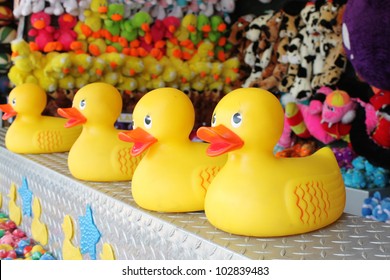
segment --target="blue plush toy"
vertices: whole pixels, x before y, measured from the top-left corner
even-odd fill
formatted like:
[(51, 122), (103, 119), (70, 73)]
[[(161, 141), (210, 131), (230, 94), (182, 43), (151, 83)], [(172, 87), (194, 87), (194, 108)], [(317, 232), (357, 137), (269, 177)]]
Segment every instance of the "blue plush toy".
[(373, 209), (380, 204), (381, 196), (379, 192), (375, 192), (373, 196), (373, 197), (366, 198), (363, 203), (362, 210), (362, 216), (367, 217), (365, 218), (370, 218), (372, 217)]
[(390, 222), (390, 197), (387, 197), (383, 199), (382, 200), (381, 195), (379, 192), (375, 192), (373, 196), (365, 199), (362, 208), (362, 212), (361, 212), (364, 217), (373, 219), (378, 221), (385, 222)]
[(352, 188), (364, 189), (365, 188), (371, 189), (378, 188), (384, 188), (390, 186), (389, 170), (387, 170), (381, 167), (377, 167), (373, 165), (362, 156), (357, 156), (352, 162), (352, 167), (354, 168), (346, 169), (342, 168), (341, 170), (343, 177), (345, 185)]

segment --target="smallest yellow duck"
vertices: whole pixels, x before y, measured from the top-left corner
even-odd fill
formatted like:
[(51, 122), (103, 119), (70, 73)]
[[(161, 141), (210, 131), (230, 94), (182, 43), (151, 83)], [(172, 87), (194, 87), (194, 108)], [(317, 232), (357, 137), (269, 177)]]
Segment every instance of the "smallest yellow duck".
[(15, 87), (9, 94), (8, 103), (0, 105), (0, 109), (4, 112), (2, 119), (6, 120), (14, 116), (17, 116), (6, 133), (5, 142), (6, 147), (11, 151), (17, 153), (29, 153), (33, 154), (40, 153), (45, 153), (64, 152), (69, 151), (71, 147), (81, 133), (81, 128), (76, 128), (69, 130), (64, 128), (66, 120), (56, 117), (45, 116), (41, 115), (46, 105), (47, 99), (45, 91), (38, 85), (31, 83), (26, 83)]
[(122, 99), (118, 90), (110, 84), (98, 82), (86, 85), (77, 92), (74, 98), (72, 108), (58, 108), (59, 115), (69, 119), (65, 127), (71, 127), (79, 125), (84, 126), (80, 136), (74, 144), (69, 152), (68, 161), (68, 166), (72, 175), (78, 179), (90, 181), (126, 181), (132, 179), (133, 173), (142, 156), (134, 157), (129, 154), (134, 144), (121, 141), (118, 137), (119, 130), (114, 127), (114, 123), (118, 118), (122, 109)]
[(205, 212), (209, 222), (218, 228), (228, 232), (241, 235), (265, 237), (298, 234), (315, 230), (331, 224), (341, 216), (345, 205), (345, 188), (337, 162), (331, 149), (326, 147), (307, 157), (295, 158), (276, 158), (273, 153), (273, 149), (282, 134), (284, 121), (284, 115), (282, 107), (278, 99), (271, 93), (265, 90), (256, 88), (240, 88), (229, 93), (221, 99), (214, 110), (211, 127), (202, 127), (198, 129), (197, 133), (200, 138), (211, 143), (207, 150), (208, 155), (215, 156), (227, 153), (228, 157), (227, 162), (211, 183), (207, 192), (205, 200)]

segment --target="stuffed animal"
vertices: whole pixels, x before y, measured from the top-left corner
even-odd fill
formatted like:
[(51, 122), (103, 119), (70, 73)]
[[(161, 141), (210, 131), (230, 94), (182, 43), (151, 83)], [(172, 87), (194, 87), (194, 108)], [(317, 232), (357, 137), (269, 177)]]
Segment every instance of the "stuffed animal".
[(318, 31), (318, 21), (320, 14), (320, 8), (324, 1), (323, 0), (319, 0), (314, 3), (309, 1), (301, 11), (300, 14), (303, 26), (300, 28), (298, 36), (292, 40), (296, 44), (298, 52), (297, 61), (299, 65), (297, 74), (295, 78), (294, 83), (289, 92), (298, 100), (308, 100), (313, 93), (311, 82), (312, 77), (322, 70), (324, 61), (319, 52), (320, 38)]
[(346, 67), (346, 62), (347, 62), (344, 50), (342, 45), (341, 26), (342, 22), (338, 19), (342, 18), (345, 6), (346, 0), (337, 0), (333, 1), (328, 1), (320, 7), (320, 13), (318, 30), (320, 34), (320, 54), (318, 57), (323, 59), (322, 64), (322, 69), (316, 69), (316, 72), (312, 78), (311, 85), (313, 89), (317, 89), (322, 86), (335, 86), (344, 72)]
[(217, 4), (216, 9), (219, 11), (223, 14), (223, 18), (226, 23), (230, 24), (231, 22), (230, 14), (234, 12), (235, 8), (236, 5), (235, 0), (222, 0)]
[(280, 40), (277, 51), (278, 56), (277, 60), (279, 63), (287, 66), (286, 72), (284, 76), (278, 85), (278, 91), (285, 93), (289, 92), (294, 83), (295, 78), (298, 72), (299, 64), (299, 59), (297, 59), (298, 53), (298, 46), (294, 44), (297, 42), (298, 29), (300, 25), (301, 21), (300, 14), (301, 10), (305, 7), (305, 3), (301, 1), (288, 1), (283, 7), (284, 16), (283, 17), (279, 33)]
[(104, 30), (108, 31), (108, 34), (106, 31), (105, 35), (105, 38), (110, 41), (113, 42), (117, 41), (121, 31), (121, 26), (124, 14), (124, 8), (123, 4), (118, 4), (114, 3), (108, 5), (107, 17), (104, 21), (104, 27), (103, 25)]
[(374, 2), (367, 0), (359, 1), (348, 1), (344, 12), (343, 23), (343, 42), (347, 56), (360, 78), (372, 86), (384, 90), (390, 90), (390, 81), (388, 78), (390, 75), (390, 65), (386, 62), (390, 56), (390, 52), (389, 48), (385, 47), (389, 43), (390, 33), (387, 22), (387, 16), (390, 10), (390, 2), (386, 1)]
[(228, 42), (232, 45), (232, 49), (230, 52), (230, 57), (237, 57), (240, 63), (237, 82), (236, 83), (237, 86), (241, 86), (241, 85), (249, 76), (251, 71), (251, 67), (245, 63), (245, 51), (251, 42), (250, 40), (246, 39), (246, 28), (248, 27), (254, 16), (250, 15), (240, 17), (231, 27), (229, 37), (227, 38)]
[(29, 82), (38, 84), (38, 80), (33, 75), (33, 71), (39, 62), (35, 60), (37, 57), (33, 55), (31, 51), (28, 43), (22, 39), (17, 39), (13, 41), (12, 40), (11, 45), (12, 55), (11, 60), (13, 64), (8, 73), (8, 77), (11, 83), (15, 86), (25, 83)]
[[(264, 62), (259, 61), (263, 68), (261, 75), (250, 83), (249, 87), (260, 87), (269, 90), (277, 85), (277, 81), (282, 79), (287, 68), (286, 65), (275, 67), (278, 63), (278, 57), (282, 54), (278, 54), (278, 47), (280, 40), (279, 31), (284, 15), (282, 11), (277, 12), (269, 19), (264, 27), (263, 34), (260, 39), (264, 41), (259, 44), (270, 45), (267, 49), (263, 51), (261, 58)], [(265, 79), (270, 78), (267, 80)]]
[[(73, 16), (77, 16), (79, 15), (80, 7), (81, 6), (78, 6), (83, 4), (79, 4), (77, 0), (61, 0), (63, 7), (66, 13), (70, 14)], [(83, 1), (78, 1), (81, 2)]]
[(62, 5), (61, 1), (57, 0), (45, 0), (50, 4), (43, 10), (48, 14), (58, 16), (64, 13), (64, 9)]
[[(361, 1), (348, 1), (345, 8), (343, 20), (343, 29), (342, 29), (344, 49), (349, 60), (360, 79), (372, 86), (378, 89), (378, 93), (382, 92), (385, 95), (390, 89), (390, 81), (388, 78), (390, 74), (390, 67), (386, 62), (390, 56), (390, 50), (386, 47), (390, 42), (390, 31), (387, 27), (386, 19), (390, 9), (390, 3), (387, 1), (382, 3), (363, 0)], [(387, 118), (381, 118), (383, 128), (382, 133), (377, 134), (382, 140), (375, 140), (372, 133), (366, 125), (370, 117), (367, 113), (366, 107), (358, 106), (355, 120), (352, 124), (350, 135), (351, 145), (358, 154), (363, 156), (372, 163), (390, 170), (390, 148), (383, 145), (389, 142), (389, 129)], [(370, 92), (367, 97), (363, 96), (366, 92), (361, 90), (357, 97), (368, 104), (371, 96), (374, 96), (374, 92)], [(381, 106), (382, 116), (388, 116), (389, 105), (383, 100), (387, 99), (383, 97)]]
[(73, 30), (77, 23), (77, 18), (69, 14), (66, 13), (59, 16), (58, 20), (58, 24), (59, 26), (54, 35), (54, 39), (61, 45), (60, 48), (61, 51), (70, 51), (71, 49), (71, 44), (76, 41), (77, 37), (77, 33)]
[(70, 73), (73, 77), (75, 81), (75, 88), (79, 89), (86, 85), (88, 83), (89, 79), (89, 68), (92, 66), (93, 60), (91, 56), (87, 54), (71, 54), (71, 57), (70, 57), (72, 65)]
[(63, 78), (69, 74), (72, 66), (71, 55), (69, 52), (65, 52), (54, 56), (51, 60), (46, 63), (44, 70), (44, 74), (55, 78), (58, 80)]
[(34, 41), (30, 42), (30, 46), (33, 51), (37, 50), (46, 52), (50, 52), (56, 50), (60, 50), (60, 45), (54, 41), (54, 36), (55, 28), (51, 24), (51, 16), (43, 11), (38, 13), (33, 13), (30, 18), (31, 26), (32, 24), (32, 29), (29, 30), (28, 35), (34, 38)]
[(355, 111), (356, 103), (351, 100), (348, 94), (344, 91), (339, 90), (335, 90), (326, 97), (322, 111), (321, 118), (321, 122), (322, 128), (326, 131), (336, 139), (342, 139), (349, 142), (349, 133), (353, 119), (355, 118)]
[(32, 14), (33, 13), (37, 13), (43, 11), (45, 7), (45, 1), (39, 0), (21, 0), (18, 5), (15, 6), (13, 11), (14, 15), (16, 18), (20, 18), (22, 16), (28, 16)]
[(84, 24), (82, 24), (81, 29), (84, 36), (88, 38), (89, 37), (99, 38), (101, 36), (100, 32), (102, 27), (103, 21), (106, 17), (106, 16), (108, 9), (108, 4), (106, 0), (91, 0), (90, 7), (90, 9), (85, 10), (84, 13), (85, 21), (84, 19)]

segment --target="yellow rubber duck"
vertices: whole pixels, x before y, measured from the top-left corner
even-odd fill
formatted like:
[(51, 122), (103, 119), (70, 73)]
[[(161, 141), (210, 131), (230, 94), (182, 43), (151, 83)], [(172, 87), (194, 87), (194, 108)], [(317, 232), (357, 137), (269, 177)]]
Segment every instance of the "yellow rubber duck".
[(109, 84), (99, 82), (89, 84), (80, 89), (75, 95), (72, 108), (59, 108), (58, 113), (62, 116), (69, 119), (65, 127), (72, 127), (78, 125), (83, 124), (83, 129), (81, 134), (70, 150), (68, 158), (68, 164), (71, 174), (78, 179), (92, 181), (122, 181), (131, 180), (134, 171), (136, 166), (140, 160), (141, 156), (137, 157), (131, 156), (130, 151), (133, 145), (119, 140), (118, 135), (118, 131), (113, 125), (121, 113), (122, 105), (122, 100), (120, 94), (117, 89)]
[(223, 97), (217, 105), (213, 114), (211, 127), (202, 127), (198, 129), (197, 134), (201, 139), (211, 143), (207, 150), (207, 155), (214, 156), (227, 153), (228, 159), (226, 164), (214, 179), (209, 187), (205, 200), (205, 213), (211, 224), (224, 231), (239, 235), (263, 237), (293, 235), (316, 230), (332, 223), (338, 219), (344, 210), (346, 194), (342, 177), (335, 157), (330, 148), (325, 147), (310, 156), (299, 158), (276, 158), (273, 153), (273, 149), (282, 134), (283, 128), (283, 110), (277, 98), (268, 91), (257, 88), (241, 88), (233, 91)]
[(58, 117), (42, 116), (41, 114), (46, 105), (47, 97), (43, 89), (38, 85), (30, 83), (26, 83), (15, 87), (9, 94), (8, 103), (0, 105), (0, 110), (4, 111), (3, 120), (5, 120), (16, 115), (15, 119), (6, 133), (5, 142), (6, 147), (11, 151), (17, 153), (49, 153), (69, 151), (71, 147), (81, 132), (81, 128), (75, 128), (68, 130), (63, 127), (67, 120)]
[(120, 133), (120, 138), (125, 141), (135, 142), (132, 152), (133, 156), (148, 150), (135, 171), (132, 182), (132, 194), (137, 204), (145, 209), (164, 212), (181, 212), (198, 211), (204, 209), (204, 197), (209, 183), (226, 161), (226, 156), (211, 158), (206, 155), (207, 143), (193, 142), (188, 138), (193, 127), (195, 115), (193, 106), (189, 98), (182, 91), (172, 88), (161, 88), (149, 92), (142, 97), (135, 106), (133, 114), (134, 129), (124, 133)]

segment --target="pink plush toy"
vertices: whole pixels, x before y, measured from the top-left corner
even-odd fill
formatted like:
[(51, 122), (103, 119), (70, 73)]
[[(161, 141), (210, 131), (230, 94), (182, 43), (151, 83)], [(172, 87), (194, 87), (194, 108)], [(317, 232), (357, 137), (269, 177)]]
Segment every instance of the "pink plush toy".
[(64, 51), (69, 51), (71, 50), (70, 45), (71, 47), (72, 42), (76, 41), (77, 37), (77, 34), (73, 29), (77, 23), (77, 18), (71, 15), (71, 14), (66, 13), (61, 15), (58, 19), (58, 23), (59, 27), (54, 36), (55, 40), (57, 40), (61, 46), (61, 50)]
[(321, 122), (322, 128), (326, 131), (336, 139), (342, 139), (349, 142), (349, 132), (351, 128), (351, 123), (355, 117), (355, 111), (356, 103), (352, 101), (347, 92), (340, 90), (336, 90), (326, 96), (322, 112), (321, 118), (322, 116)]
[(31, 14), (30, 21), (32, 25), (32, 29), (28, 33), (29, 37), (34, 37), (34, 41), (30, 42), (30, 46), (31, 50), (36, 51), (40, 51), (49, 52), (55, 50), (55, 44), (49, 44), (54, 42), (54, 36), (55, 28), (49, 24), (51, 24), (51, 19), (50, 15), (42, 11), (37, 13)]

